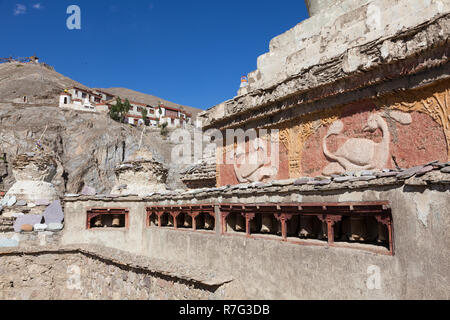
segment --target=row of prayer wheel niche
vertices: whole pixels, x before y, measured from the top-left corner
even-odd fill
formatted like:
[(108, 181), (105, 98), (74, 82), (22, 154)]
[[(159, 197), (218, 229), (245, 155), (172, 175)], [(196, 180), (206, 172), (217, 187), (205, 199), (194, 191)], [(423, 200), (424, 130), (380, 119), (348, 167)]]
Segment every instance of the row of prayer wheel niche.
[(152, 227), (165, 227), (177, 229), (205, 230), (209, 230), (211, 231), (215, 229), (215, 214), (214, 205), (192, 205), (187, 206), (174, 206), (152, 207), (147, 208), (147, 226)]
[[(304, 245), (343, 247), (365, 250), (386, 255), (394, 255), (393, 224), (391, 209), (389, 202), (356, 202), (352, 203), (310, 203), (256, 204), (252, 205), (234, 204), (216, 204), (169, 206), (154, 206), (146, 208), (146, 225), (150, 228), (164, 228), (172, 230), (201, 231), (212, 232), (220, 228), (222, 236), (244, 236), (248, 238), (274, 240)], [(87, 213), (87, 229), (110, 228), (128, 228), (129, 214), (129, 209), (90, 209)], [(220, 221), (216, 221), (216, 208), (218, 208)]]
[(100, 208), (96, 209), (92, 209), (88, 210), (87, 215), (87, 229), (106, 228), (128, 228), (129, 213), (129, 209), (113, 208)]
[(392, 216), (389, 204), (385, 202), (368, 202), (366, 203), (321, 203), (248, 205), (234, 204), (220, 205), (222, 234), (227, 235), (244, 234), (248, 237), (254, 238), (271, 236), (283, 241), (308, 245), (323, 245), (352, 248), (357, 244), (364, 244), (369, 251), (391, 255), (394, 253)]

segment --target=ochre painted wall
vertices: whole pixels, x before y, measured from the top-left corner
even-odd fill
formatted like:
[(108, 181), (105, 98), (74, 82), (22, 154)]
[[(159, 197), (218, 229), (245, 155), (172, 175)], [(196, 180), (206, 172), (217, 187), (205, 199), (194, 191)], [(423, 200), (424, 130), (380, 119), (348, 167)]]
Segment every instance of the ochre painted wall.
[[(218, 186), (231, 185), (248, 182), (267, 181), (304, 177), (327, 176), (349, 172), (368, 170), (395, 169), (397, 164), (400, 168), (407, 168), (437, 160), (444, 162), (450, 161), (450, 81), (446, 80), (428, 87), (391, 94), (380, 98), (359, 101), (301, 117), (290, 121), (275, 129), (280, 129), (279, 165), (276, 170), (266, 175), (255, 174), (245, 181), (238, 179), (237, 171), (232, 164), (218, 164), (217, 169)], [(266, 170), (273, 165), (269, 163), (258, 170)], [(218, 152), (225, 156), (228, 147)]]

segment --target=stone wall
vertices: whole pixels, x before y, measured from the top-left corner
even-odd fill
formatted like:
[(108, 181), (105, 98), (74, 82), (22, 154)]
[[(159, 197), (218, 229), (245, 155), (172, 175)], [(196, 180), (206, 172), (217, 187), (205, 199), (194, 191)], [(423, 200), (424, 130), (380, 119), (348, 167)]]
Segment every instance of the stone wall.
[[(94, 198), (82, 197), (65, 199), (66, 227), (62, 240), (65, 245), (76, 243), (98, 244), (149, 257), (158, 258), (185, 265), (196, 265), (203, 269), (228, 274), (235, 279), (226, 290), (232, 298), (240, 299), (448, 299), (450, 282), (448, 260), (450, 244), (450, 238), (447, 231), (450, 225), (449, 179), (433, 171), (421, 177), (413, 177), (405, 181), (394, 178), (384, 178), (378, 181), (361, 177), (350, 183), (333, 183), (280, 181), (269, 184), (249, 185), (200, 190), (191, 192), (156, 194), (148, 197)], [(271, 203), (279, 206), (285, 203), (339, 203), (348, 202), (371, 201), (388, 201), (392, 209), (394, 228), (395, 255), (391, 256), (364, 251), (357, 247), (339, 247), (295, 244), (268, 237), (247, 237), (243, 234), (230, 233), (221, 234), (220, 210), (216, 206), (216, 225), (215, 232), (183, 230), (147, 226), (146, 208), (152, 206), (218, 203), (256, 204)], [(86, 229), (86, 213), (88, 208), (105, 208), (109, 207), (130, 209), (130, 221), (128, 229)], [(373, 270), (380, 270), (381, 285), (378, 289), (368, 288), (367, 282)]]
[(148, 262), (144, 259), (138, 260), (134, 257), (130, 257), (125, 253), (91, 246), (87, 248), (44, 248), (5, 250), (0, 251), (0, 257), (2, 264), (0, 275), (0, 299), (16, 300), (111, 300), (162, 300), (183, 299), (196, 300), (219, 299), (224, 297), (224, 290), (219, 288), (228, 280), (216, 282), (207, 279), (193, 278), (186, 276), (186, 271), (171, 275), (168, 271), (171, 267), (167, 267), (162, 271), (155, 269), (155, 262)]

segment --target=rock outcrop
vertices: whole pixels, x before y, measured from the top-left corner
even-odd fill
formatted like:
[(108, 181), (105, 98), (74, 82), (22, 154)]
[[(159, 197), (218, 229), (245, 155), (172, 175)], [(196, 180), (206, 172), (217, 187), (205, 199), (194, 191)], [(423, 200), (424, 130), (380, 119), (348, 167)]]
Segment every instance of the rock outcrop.
[[(36, 143), (40, 138), (43, 149), (38, 152), (53, 158), (55, 165), (55, 174), (49, 183), (53, 184), (57, 191), (59, 196), (69, 193), (80, 193), (85, 186), (95, 188), (98, 193), (108, 193), (115, 184), (115, 170), (118, 165), (127, 159), (139, 149), (141, 134), (141, 129), (118, 123), (101, 114), (90, 114), (61, 109), (49, 106), (18, 106), (0, 103), (0, 155), (5, 155), (5, 161), (0, 160), (0, 174), (5, 192), (16, 182), (12, 164), (17, 155), (38, 151)], [(142, 140), (141, 149), (149, 150), (152, 154), (153, 158), (164, 164), (170, 163), (172, 144), (161, 136), (158, 129), (148, 129)], [(183, 185), (178, 175), (170, 174), (167, 182), (173, 189)], [(170, 169), (177, 173), (182, 169), (171, 164)]]

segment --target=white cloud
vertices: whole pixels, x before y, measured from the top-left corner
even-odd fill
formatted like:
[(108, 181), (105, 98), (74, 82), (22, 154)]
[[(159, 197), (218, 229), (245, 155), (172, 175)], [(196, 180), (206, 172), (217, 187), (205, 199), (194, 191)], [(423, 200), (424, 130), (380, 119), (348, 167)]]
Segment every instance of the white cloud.
[(42, 7), (41, 3), (36, 3), (38, 4), (34, 4), (32, 7), (35, 9), (40, 10), (38, 9), (43, 9), (43, 5)]
[(27, 10), (26, 6), (22, 4), (16, 4), (16, 5), (13, 12), (15, 16), (19, 15), (26, 14), (26, 10)]

